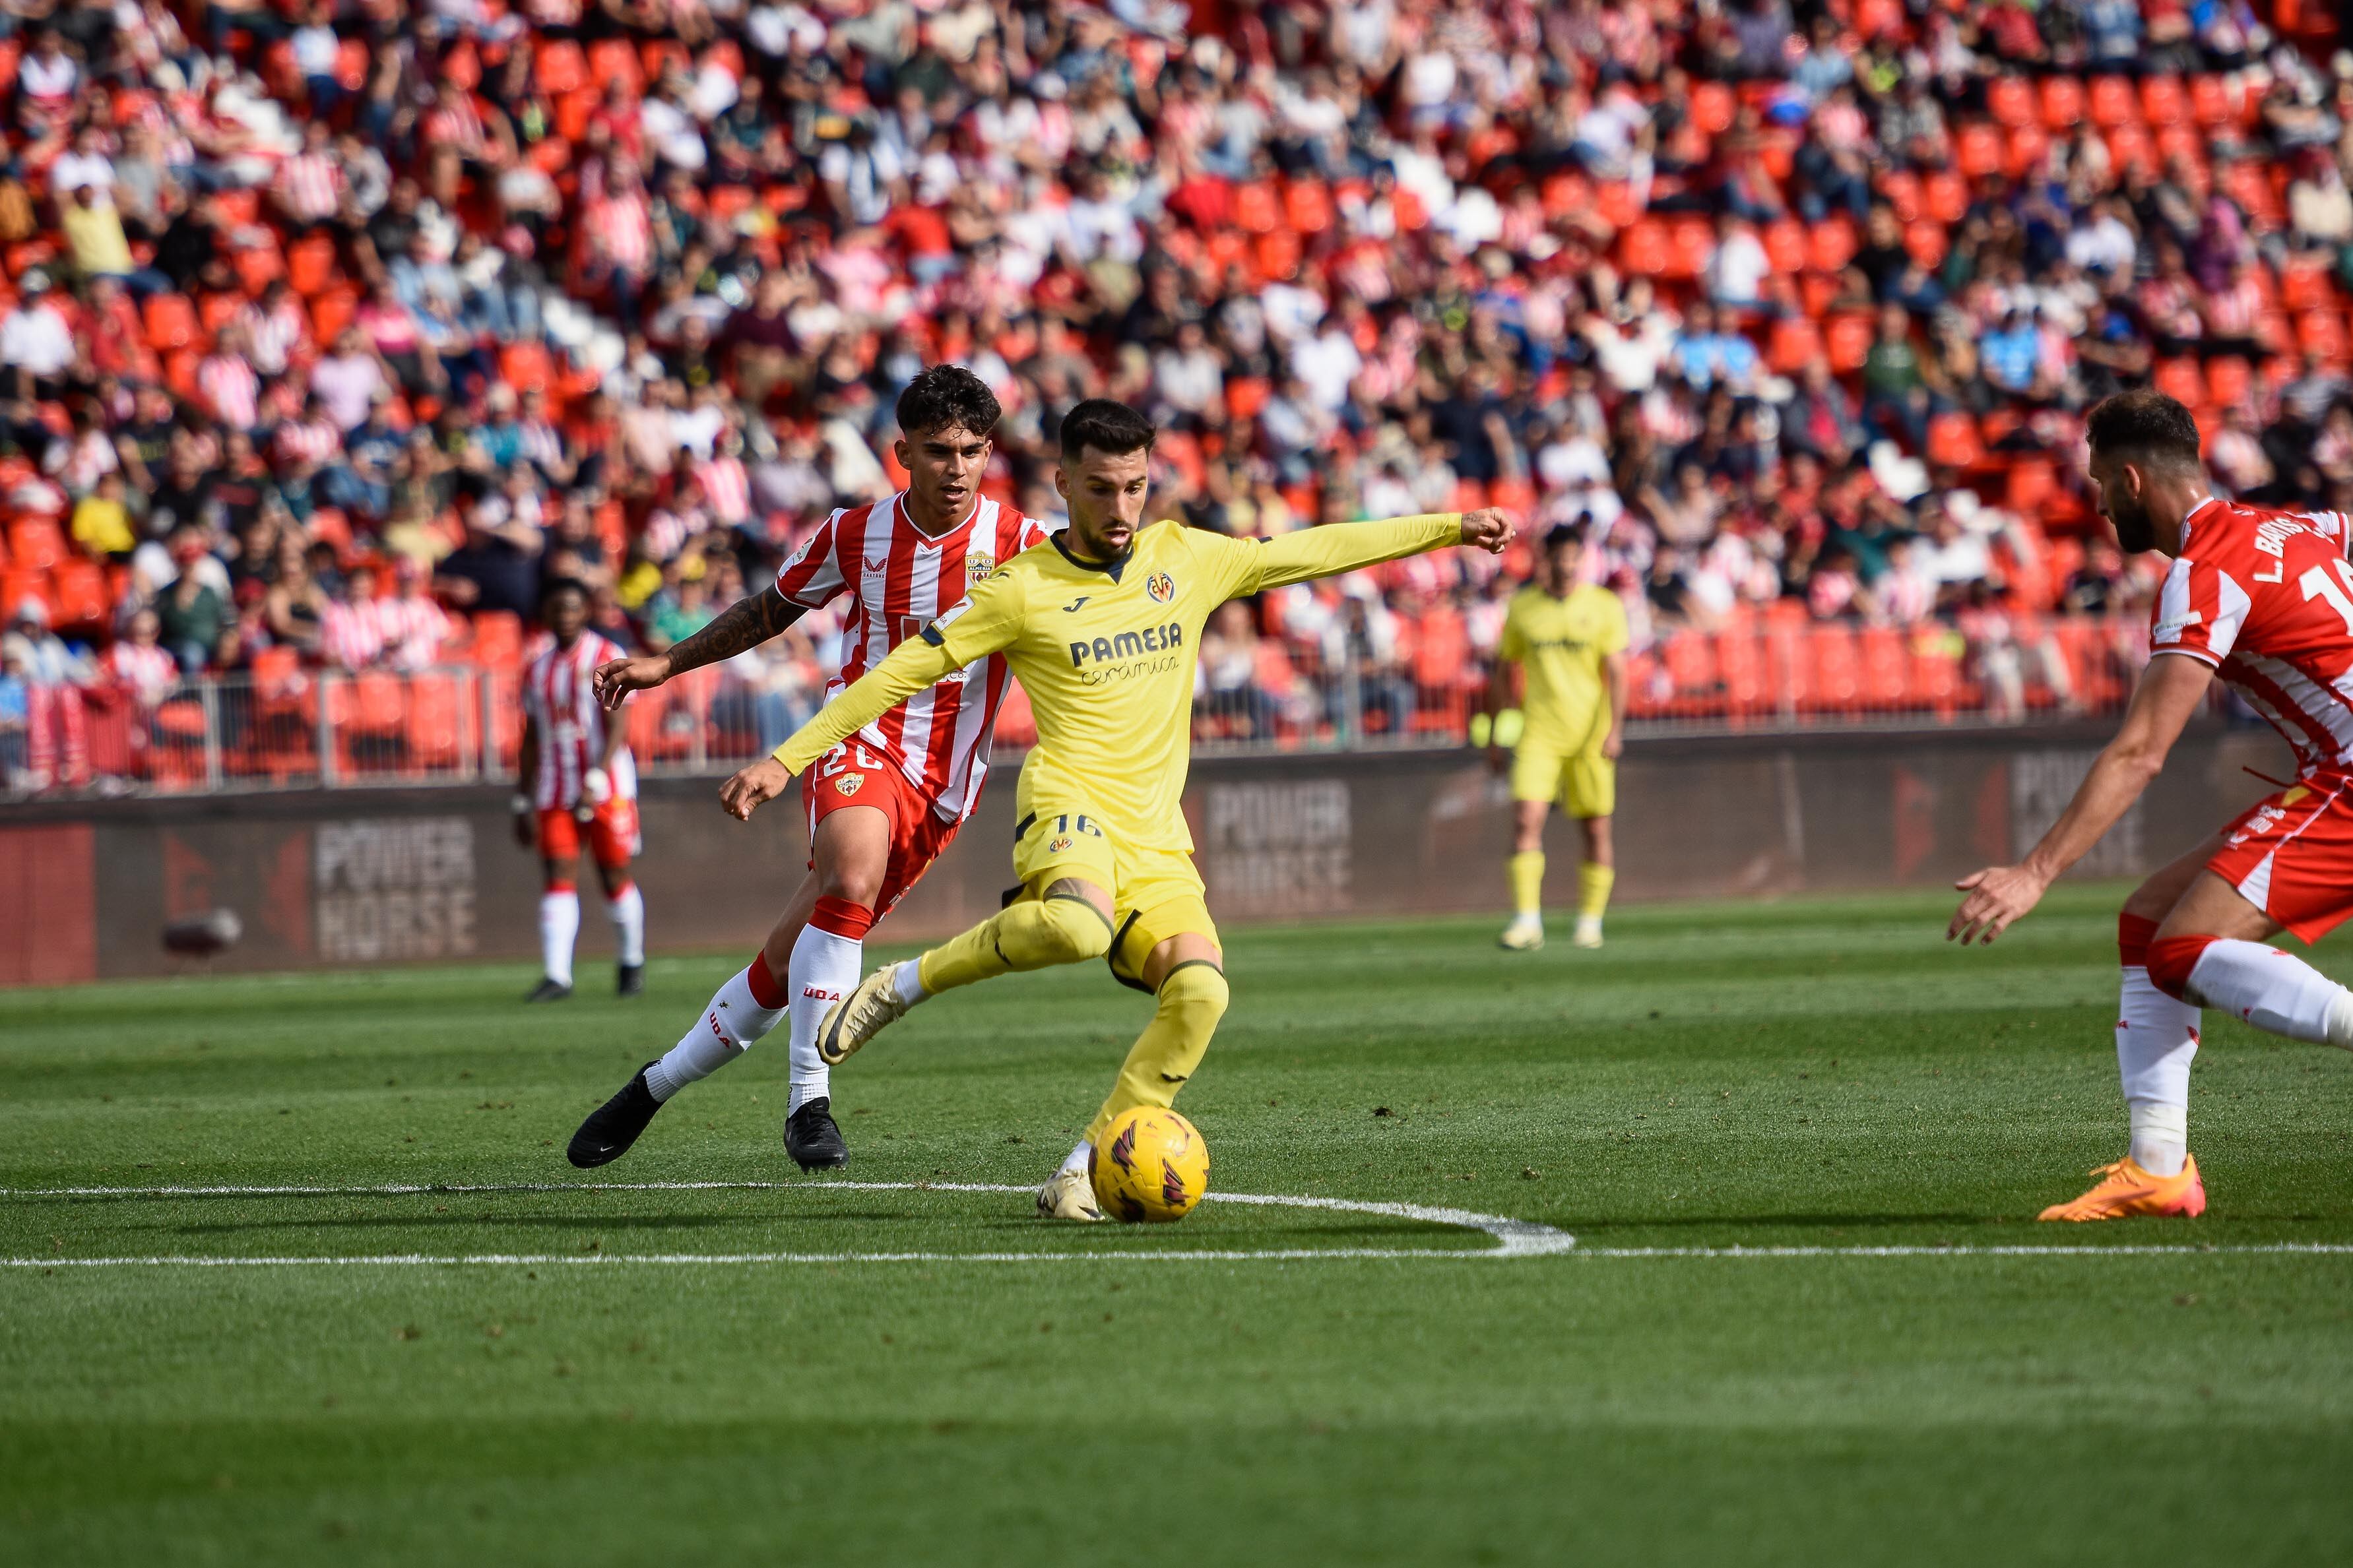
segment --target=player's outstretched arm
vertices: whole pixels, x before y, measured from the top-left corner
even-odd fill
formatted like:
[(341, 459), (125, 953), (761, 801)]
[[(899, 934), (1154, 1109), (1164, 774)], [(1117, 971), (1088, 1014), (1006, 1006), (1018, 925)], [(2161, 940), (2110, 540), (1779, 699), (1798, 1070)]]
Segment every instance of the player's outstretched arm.
[(617, 709), (630, 691), (655, 689), (681, 673), (732, 658), (775, 637), (806, 614), (806, 607), (786, 598), (773, 584), (761, 593), (740, 599), (699, 631), (675, 644), (667, 652), (614, 659), (597, 668), (591, 678), (599, 702), (608, 710)]
[(1497, 509), (1484, 509), (1468, 513), (1441, 513), (1314, 527), (1285, 534), (1257, 547), (1259, 570), (1254, 583), (1239, 590), (1241, 594), (1335, 574), (1458, 543), (1500, 553), (1514, 535), (1509, 517)]
[(2160, 771), (2168, 753), (2211, 687), (2214, 668), (2199, 658), (2159, 653), (2144, 672), (2118, 734), (2102, 752), (2062, 815), (2026, 858), (2015, 866), (1986, 868), (1955, 884), (1968, 895), (1948, 926), (1947, 938), (1988, 944), (2036, 905), (2052, 882), (2085, 855), (2122, 816)]
[(811, 721), (786, 740), (770, 756), (737, 773), (722, 787), (722, 806), (740, 820), (746, 820), (759, 805), (783, 793), (792, 777), (805, 771), (831, 748), (943, 677), (1008, 645), (1020, 628), (1024, 599), (1018, 584), (1001, 574), (984, 582), (964, 603), (901, 644), (879, 664), (832, 700)]

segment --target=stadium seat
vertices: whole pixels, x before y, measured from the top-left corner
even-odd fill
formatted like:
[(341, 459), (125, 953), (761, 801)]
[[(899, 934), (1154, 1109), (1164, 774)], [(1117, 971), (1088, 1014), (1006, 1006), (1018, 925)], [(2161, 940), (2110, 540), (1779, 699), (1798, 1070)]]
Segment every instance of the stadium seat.
[(1263, 235), (1273, 231), (1281, 222), (1281, 212), (1273, 186), (1266, 181), (1250, 181), (1236, 186), (1233, 192), (1233, 218), (1236, 226), (1248, 234)]
[(1627, 273), (1638, 276), (1660, 277), (1666, 273), (1670, 253), (1670, 244), (1665, 226), (1658, 220), (1645, 217), (1630, 225), (1618, 237), (1618, 263)]
[(1289, 227), (1299, 235), (1310, 237), (1326, 233), (1333, 225), (1334, 209), (1329, 189), (1320, 179), (1292, 180), (1285, 185), (1283, 196), (1283, 216)]
[(110, 603), (104, 572), (95, 562), (74, 556), (58, 563), (50, 574), (52, 623), (60, 629), (102, 627), (109, 620)]
[(2234, 94), (2220, 76), (2200, 75), (2189, 79), (2188, 85), (2189, 110), (2196, 123), (2211, 131), (2221, 127), (2237, 119), (2238, 108), (2233, 100)]
[(1815, 269), (1829, 273), (1840, 272), (1852, 261), (1860, 246), (1856, 229), (1852, 219), (1841, 215), (1810, 226), (1808, 231), (1810, 265)]
[(1793, 219), (1784, 218), (1767, 225), (1760, 233), (1760, 239), (1768, 261), (1777, 274), (1794, 275), (1805, 269), (1807, 256), (1807, 239), (1804, 226)]
[(1715, 634), (1718, 672), (1728, 712), (1737, 716), (1754, 716), (1768, 710), (1774, 706), (1761, 633), (1754, 625), (1734, 624)]
[(1920, 217), (1924, 210), (1922, 183), (1918, 175), (1907, 170), (1895, 170), (1882, 175), (1876, 185), (1877, 194), (1892, 206), (1900, 221), (1908, 224)]
[(2207, 392), (2215, 405), (2227, 408), (2244, 403), (2250, 396), (2253, 387), (2253, 370), (2246, 360), (2234, 356), (2222, 356), (2208, 362), (2205, 367)]
[(2204, 379), (2198, 362), (2190, 358), (2175, 358), (2157, 362), (2152, 375), (2152, 383), (2158, 391), (2181, 402), (2193, 405), (2202, 401), (2205, 394)]
[(1808, 637), (1814, 678), (1811, 704), (1816, 711), (1852, 712), (1860, 707), (1862, 695), (1862, 667), (1854, 628), (1838, 622), (1825, 622), (1811, 628)]
[(1873, 335), (1873, 317), (1866, 311), (1840, 311), (1830, 316), (1823, 323), (1823, 335), (1831, 370), (1841, 375), (1860, 371), (1867, 357)]
[(1965, 215), (1969, 202), (1967, 182), (1957, 173), (1949, 169), (1940, 169), (1930, 173), (1923, 183), (1924, 205), (1926, 216), (1945, 224), (1957, 224)]
[(488, 668), (510, 668), (519, 663), (523, 650), (523, 630), (520, 617), (509, 612), (482, 612), (472, 616), (474, 631), (473, 658), (475, 662)]
[(0, 570), (0, 614), (13, 617), (16, 610), (29, 601), (40, 603), (46, 612), (49, 608), (51, 595), (47, 572), (17, 565)]
[(1594, 186), (1594, 209), (1597, 216), (1613, 228), (1622, 229), (1634, 223), (1641, 215), (1631, 186), (1625, 181), (1602, 181)]
[(2104, 76), (2093, 79), (2089, 83), (2086, 97), (2089, 117), (2094, 126), (2105, 130), (2137, 121), (2140, 117), (2139, 100), (2130, 79), (2118, 76)]
[(1926, 270), (1934, 274), (1945, 259), (1950, 244), (1950, 229), (1947, 225), (1930, 218), (1923, 218), (1906, 225), (1905, 231), (1905, 246), (1906, 252)]
[(2189, 102), (2180, 78), (2169, 76), (2151, 76), (2141, 79), (2140, 90), (2142, 118), (2152, 127), (2161, 129), (2179, 125), (2189, 118)]
[(2041, 122), (2047, 130), (2070, 133), (2085, 116), (2085, 97), (2080, 79), (2066, 74), (2054, 74), (2042, 78), (2040, 85)]
[(1721, 712), (1719, 668), (1714, 637), (1690, 629), (1672, 633), (1662, 640), (1660, 648), (1662, 668), (1672, 685), (1673, 711), (1685, 714)]
[(2012, 74), (2003, 74), (1989, 79), (1986, 89), (1987, 109), (1997, 122), (2006, 127), (2015, 127), (2033, 122), (2037, 118), (2039, 108), (2032, 87), (2025, 78)]
[(1732, 89), (1724, 83), (1710, 80), (1695, 83), (1690, 90), (1690, 110), (1692, 122), (1700, 132), (1712, 140), (1730, 130), (1734, 122), (1737, 103)]
[(334, 241), (324, 234), (312, 234), (296, 241), (286, 251), (286, 273), (290, 288), (307, 300), (316, 298), (334, 283), (337, 274), (337, 255)]
[(1715, 247), (1713, 227), (1705, 218), (1679, 216), (1668, 225), (1667, 265), (1657, 276), (1678, 280), (1695, 279), (1704, 272)]
[(2027, 179), (2043, 166), (2050, 152), (2051, 135), (2040, 125), (2027, 125), (2014, 129), (2008, 137), (2008, 150), (2003, 170), (2011, 179)]
[(576, 89), (588, 83), (586, 58), (578, 43), (566, 38), (543, 41), (537, 46), (533, 61), (535, 79), (540, 89), (552, 100)]
[(1955, 139), (1955, 154), (1957, 166), (1963, 176), (1972, 182), (2005, 170), (2008, 160), (2008, 143), (2000, 127), (1987, 121), (1976, 121), (1962, 125)]
[(1901, 631), (1894, 627), (1879, 624), (1862, 628), (1859, 642), (1860, 699), (1864, 706), (1878, 710), (1896, 710), (1906, 705), (1911, 696), (1910, 661)]
[(71, 552), (62, 529), (52, 516), (25, 516), (8, 523), (8, 556), (14, 569), (41, 573), (47, 572), (68, 559)]
[(2320, 263), (2302, 258), (2291, 258), (2281, 268), (2278, 286), (2279, 304), (2291, 312), (2326, 307), (2334, 302), (2335, 289), (2327, 269)]
[(199, 345), (205, 337), (195, 308), (186, 295), (176, 293), (160, 293), (150, 296), (143, 305), (142, 316), (149, 345), (161, 353)]
[(1813, 321), (1801, 316), (1782, 316), (1773, 321), (1766, 355), (1768, 368), (1781, 375), (1795, 375), (1814, 360), (1823, 356), (1824, 345), (1820, 331)]
[(1983, 460), (1984, 453), (1975, 416), (1957, 410), (1935, 415), (1928, 422), (1926, 456), (1932, 465), (1966, 470)]

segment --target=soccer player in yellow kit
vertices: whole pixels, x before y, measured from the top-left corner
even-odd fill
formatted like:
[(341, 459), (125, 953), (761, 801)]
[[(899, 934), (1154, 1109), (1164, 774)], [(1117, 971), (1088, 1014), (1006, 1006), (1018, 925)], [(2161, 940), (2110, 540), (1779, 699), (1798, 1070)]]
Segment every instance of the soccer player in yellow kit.
[[(1499, 940), (1504, 948), (1528, 952), (1542, 945), (1541, 896), (1545, 868), (1542, 830), (1554, 804), (1577, 821), (1583, 842), (1575, 946), (1599, 948), (1603, 917), (1614, 883), (1614, 847), (1611, 826), (1628, 689), (1624, 655), (1630, 638), (1623, 606), (1610, 590), (1578, 581), (1586, 542), (1582, 527), (1561, 523), (1546, 532), (1537, 578), (1514, 595), (1507, 609), (1489, 695), (1489, 712), (1499, 715), (1510, 703), (1510, 665), (1525, 672), (1522, 732), (1508, 766), (1515, 824), (1514, 849), (1507, 864), (1514, 906), (1514, 917)], [(1491, 743), (1489, 759), (1499, 773), (1505, 769), (1505, 752)]]
[(1114, 978), (1155, 995), (1156, 1008), (1082, 1140), (1039, 1194), (1041, 1215), (1098, 1221), (1089, 1167), (1094, 1137), (1120, 1112), (1139, 1105), (1166, 1107), (1198, 1066), (1229, 1000), (1220, 949), (1182, 812), (1198, 634), (1212, 611), (1229, 599), (1461, 542), (1499, 552), (1512, 535), (1503, 513), (1440, 514), (1314, 528), (1268, 542), (1233, 539), (1166, 521), (1142, 527), (1153, 426), (1123, 404), (1091, 398), (1065, 416), (1056, 483), (1071, 516), (1068, 531), (1002, 564), (958, 606), (902, 644), (765, 760), (734, 775), (721, 792), (727, 809), (743, 819), (842, 739), (913, 693), (993, 652), (1002, 651), (1031, 700), (1039, 735), (1019, 776), (1014, 865), (1022, 890), (999, 914), (913, 960), (882, 967), (832, 1009), (819, 1028), (819, 1054), (838, 1064), (918, 1001), (1002, 973), (1106, 958)]

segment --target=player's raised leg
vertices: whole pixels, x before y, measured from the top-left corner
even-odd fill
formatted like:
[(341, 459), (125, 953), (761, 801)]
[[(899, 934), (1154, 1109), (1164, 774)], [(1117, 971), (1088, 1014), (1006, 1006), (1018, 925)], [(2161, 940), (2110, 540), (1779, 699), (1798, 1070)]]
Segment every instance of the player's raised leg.
[(1038, 1208), (1043, 1217), (1092, 1221), (1103, 1218), (1092, 1184), (1092, 1164), (1102, 1134), (1124, 1112), (1140, 1106), (1168, 1108), (1200, 1064), (1229, 1000), (1215, 926), (1198, 895), (1187, 895), (1137, 917), (1125, 942), (1129, 951), (1145, 955), (1134, 971), (1122, 963), (1128, 954), (1113, 953), (1114, 972), (1137, 981), (1155, 996), (1155, 1013), (1126, 1056), (1110, 1092), (1079, 1142), (1039, 1194)]
[(818, 899), (818, 878), (807, 877), (758, 954), (743, 969), (731, 974), (670, 1050), (647, 1065), (583, 1122), (571, 1141), (566, 1156), (575, 1167), (591, 1168), (607, 1163), (628, 1152), (661, 1106), (681, 1090), (740, 1057), (750, 1046), (772, 1031), (786, 1012), (786, 973), (789, 953), (810, 918)]

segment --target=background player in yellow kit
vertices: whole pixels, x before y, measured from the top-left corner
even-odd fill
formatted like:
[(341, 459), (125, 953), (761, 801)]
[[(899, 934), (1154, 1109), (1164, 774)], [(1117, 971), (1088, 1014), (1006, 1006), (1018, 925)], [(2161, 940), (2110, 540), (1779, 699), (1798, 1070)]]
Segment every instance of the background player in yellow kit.
[(915, 691), (1000, 649), (1031, 700), (1039, 737), (1020, 773), (1014, 863), (1022, 891), (997, 915), (920, 957), (880, 969), (826, 1016), (818, 1041), (820, 1056), (836, 1064), (917, 1003), (940, 992), (1010, 972), (1106, 958), (1115, 978), (1155, 995), (1156, 1008), (1085, 1136), (1039, 1195), (1042, 1215), (1100, 1220), (1088, 1169), (1093, 1138), (1121, 1111), (1142, 1104), (1166, 1107), (1198, 1064), (1229, 1000), (1220, 949), (1182, 812), (1198, 632), (1226, 600), (1460, 542), (1499, 552), (1512, 535), (1503, 513), (1441, 514), (1319, 527), (1261, 542), (1195, 531), (1174, 520), (1142, 527), (1154, 429), (1135, 411), (1106, 399), (1083, 401), (1063, 419), (1057, 487), (1070, 507), (1070, 529), (1003, 564), (960, 605), (902, 645), (764, 761), (739, 773), (722, 790), (727, 809), (744, 818), (839, 741)]
[[(1625, 610), (1613, 592), (1578, 580), (1587, 539), (1581, 525), (1560, 524), (1546, 532), (1536, 578), (1513, 597), (1502, 629), (1488, 707), (1497, 716), (1510, 706), (1513, 666), (1525, 672), (1522, 732), (1508, 764), (1514, 815), (1514, 847), (1507, 863), (1515, 914), (1499, 941), (1507, 950), (1530, 951), (1542, 946), (1543, 830), (1549, 809), (1555, 803), (1578, 824), (1582, 843), (1575, 946), (1592, 949), (1602, 945), (1602, 919), (1615, 879), (1611, 823), (1628, 689), (1624, 654), (1629, 641)], [(1499, 773), (1507, 766), (1504, 746), (1490, 744), (1490, 762)]]

